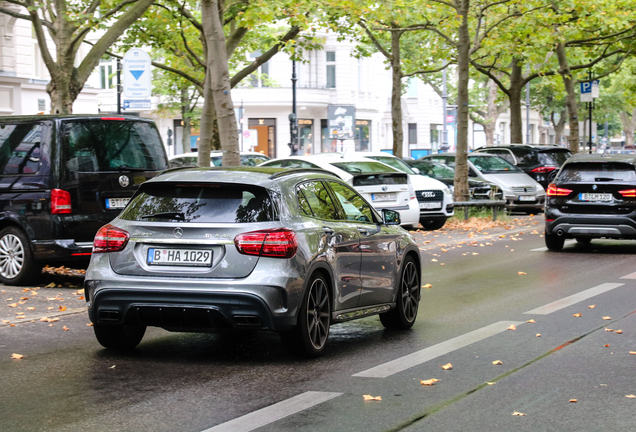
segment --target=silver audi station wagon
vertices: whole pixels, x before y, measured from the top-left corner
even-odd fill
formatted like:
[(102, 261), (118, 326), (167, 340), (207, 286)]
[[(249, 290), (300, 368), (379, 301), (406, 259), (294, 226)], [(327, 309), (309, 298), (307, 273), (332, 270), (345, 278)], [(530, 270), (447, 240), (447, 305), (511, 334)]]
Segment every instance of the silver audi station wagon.
[(109, 224), (101, 228), (95, 238), (92, 259), (85, 278), (85, 289), (89, 315), (98, 341), (106, 348), (131, 349), (139, 344), (147, 326), (158, 326), (170, 331), (213, 332), (223, 329), (260, 329), (280, 332), (283, 342), (298, 353), (314, 358), (323, 352), (331, 324), (377, 314), (385, 327), (407, 329), (414, 325), (419, 306), (421, 264), (419, 250), (410, 234), (401, 228), (399, 214), (389, 209), (379, 213), (352, 188), (327, 171), (312, 169), (282, 170), (278, 168), (236, 167), (232, 168), (180, 168), (169, 170), (142, 185), (121, 214)]

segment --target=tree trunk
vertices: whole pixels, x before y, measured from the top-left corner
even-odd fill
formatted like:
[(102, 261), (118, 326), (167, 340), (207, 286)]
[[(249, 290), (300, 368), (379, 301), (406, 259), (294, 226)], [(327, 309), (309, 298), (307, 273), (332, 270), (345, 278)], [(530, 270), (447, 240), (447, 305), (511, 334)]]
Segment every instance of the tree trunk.
[(391, 101), (392, 121), (393, 143), (393, 155), (402, 158), (403, 156), (403, 145), (404, 137), (402, 121), (402, 108), (401, 104), (402, 88), (402, 77), (400, 51), (400, 40), (401, 32), (391, 32), (391, 49), (392, 89)]
[(469, 199), (467, 158), (468, 148), (468, 137), (469, 97), (468, 93), (469, 77), (470, 47), (470, 39), (468, 23), (469, 0), (459, 0), (458, 14), (461, 18), (461, 23), (458, 29), (457, 62), (458, 79), (457, 86), (457, 141), (455, 166), (454, 189), (454, 197), (455, 201), (466, 201)]
[(560, 144), (562, 139), (565, 126), (566, 116), (566, 111), (564, 110), (559, 113), (559, 121), (555, 123), (554, 116), (555, 112), (552, 112), (550, 116), (553, 127), (555, 131), (555, 144)]
[[(203, 111), (208, 110), (202, 114), (202, 125), (201, 136), (204, 137), (203, 122), (203, 115), (206, 119), (206, 136), (212, 137), (213, 113), (216, 113), (216, 118), (218, 122), (220, 141), (223, 153), (222, 166), (236, 166), (240, 165), (238, 130), (232, 99), (225, 39), (220, 14), (218, 0), (203, 0), (201, 4), (202, 12), (202, 23), (207, 44), (207, 70), (204, 94), (206, 98)], [(208, 167), (209, 165), (209, 153), (211, 146), (210, 140), (206, 139), (204, 148), (199, 149), (199, 156), (202, 151), (207, 151)]]
[(487, 113), (486, 120), (483, 125), (486, 138), (487, 147), (495, 145), (494, 139), (496, 130), (496, 122), (500, 114), (507, 108), (504, 107), (508, 106), (508, 102), (504, 102), (501, 106), (497, 106), (498, 86), (492, 79), (489, 79), (488, 84)]
[(579, 130), (578, 109), (578, 105), (574, 88), (574, 83), (569, 65), (567, 59), (565, 45), (562, 43), (558, 43), (556, 49), (557, 56), (559, 63), (559, 73), (562, 77), (567, 94), (566, 99), (566, 103), (570, 128), (569, 143), (570, 151), (574, 154), (579, 152)]
[[(186, 88), (181, 89), (181, 108), (183, 128), (182, 135), (182, 149), (183, 153), (187, 153), (191, 151), (191, 122), (189, 104), (190, 104), (190, 100), (187, 87)], [(175, 145), (176, 148), (176, 142)]]
[(631, 114), (627, 112), (623, 111), (620, 112), (620, 116), (625, 136), (625, 146), (634, 146), (634, 133), (636, 129), (636, 107)]
[(523, 125), (521, 108), (522, 104), (523, 81), (522, 74), (522, 65), (514, 59), (511, 70), (509, 92), (508, 94), (510, 102), (510, 144), (523, 144)]

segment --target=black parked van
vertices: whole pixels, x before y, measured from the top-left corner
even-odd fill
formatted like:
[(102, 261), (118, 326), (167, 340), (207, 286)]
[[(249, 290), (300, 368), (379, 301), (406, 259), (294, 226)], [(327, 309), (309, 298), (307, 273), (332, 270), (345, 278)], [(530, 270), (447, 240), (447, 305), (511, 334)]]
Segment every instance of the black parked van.
[(152, 121), (134, 117), (111, 117), (87, 115), (0, 116), (0, 283), (23, 286), (36, 280), (44, 263), (65, 262), (90, 259), (93, 239), (99, 228), (116, 217), (140, 184), (153, 177), (168, 166), (167, 158), (158, 130)]

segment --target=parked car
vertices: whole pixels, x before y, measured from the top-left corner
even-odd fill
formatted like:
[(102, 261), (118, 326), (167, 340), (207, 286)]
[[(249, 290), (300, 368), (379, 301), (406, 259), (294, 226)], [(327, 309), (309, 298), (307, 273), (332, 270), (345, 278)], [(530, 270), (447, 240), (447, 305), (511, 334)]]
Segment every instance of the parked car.
[(580, 243), (586, 244), (597, 238), (636, 239), (636, 156), (619, 154), (605, 155), (576, 154), (564, 164), (554, 181), (547, 189), (547, 199), (545, 209), (545, 243), (549, 250), (558, 251), (563, 248), (565, 239), (574, 238)]
[[(189, 166), (198, 167), (198, 152), (191, 152), (177, 155), (170, 157), (169, 162), (171, 168)], [(246, 151), (247, 152), (240, 152), (241, 165), (246, 166), (256, 166), (266, 161), (270, 160), (270, 158), (262, 153)], [(213, 151), (210, 153), (211, 157), (211, 166), (222, 166), (222, 151)]]
[(545, 188), (555, 177), (559, 169), (563, 164), (572, 154), (569, 149), (562, 147), (549, 145), (527, 144), (515, 144), (511, 145), (487, 147), (482, 147), (473, 152), (493, 154), (502, 158), (521, 169), (527, 174), (531, 176)]
[[(448, 166), (441, 163), (422, 160), (405, 161), (411, 167), (418, 170), (420, 174), (436, 179), (447, 185), (452, 192), (454, 188), (454, 170)], [(503, 200), (503, 193), (497, 184), (491, 182), (468, 178), (470, 199), (477, 200)]]
[(264, 167), (297, 168), (306, 168), (323, 169), (333, 173), (358, 191), (376, 210), (389, 209), (400, 212), (402, 226), (408, 229), (413, 229), (418, 226), (420, 209), (414, 191), (407, 174), (379, 162), (360, 157), (345, 157), (335, 154), (330, 155), (296, 156), (271, 160), (260, 165)]
[(385, 152), (355, 152), (356, 156), (360, 156), (375, 160), (384, 163), (408, 174), (410, 180), (413, 185), (420, 209), (420, 216), (419, 221), (424, 228), (431, 230), (438, 229), (444, 226), (446, 220), (454, 214), (454, 210), (453, 199), (451, 191), (444, 183), (433, 178), (422, 175), (418, 171), (414, 170), (404, 161), (392, 155)]
[(168, 167), (168, 160), (160, 137), (154, 122), (136, 117), (115, 117), (76, 115), (40, 115), (36, 116), (0, 116), (0, 282), (9, 285), (23, 285), (33, 283), (40, 274), (43, 263), (69, 263), (75, 261), (87, 263), (91, 255), (93, 238), (100, 227), (117, 216), (139, 185)]
[[(519, 169), (498, 156), (478, 153), (470, 153), (468, 157), (469, 178), (492, 182), (496, 184), (502, 189), (507, 209), (529, 212), (537, 212), (542, 210), (545, 202), (545, 190), (539, 183)], [(454, 168), (455, 164), (455, 153), (441, 153), (427, 156), (420, 159), (442, 163)]]
[(329, 172), (313, 169), (286, 170), (258, 167), (235, 167), (231, 168), (195, 168), (170, 170), (142, 185), (127, 207), (115, 220), (101, 228), (95, 239), (93, 256), (86, 275), (85, 288), (89, 314), (98, 341), (106, 348), (131, 349), (140, 342), (147, 326), (162, 327), (170, 331), (208, 332), (226, 328), (271, 330), (279, 332), (287, 345), (311, 357), (320, 355), (325, 347), (331, 324), (377, 314), (385, 327), (407, 329), (416, 321), (420, 296), (420, 256), (418, 247), (410, 234), (399, 227), (400, 220), (398, 212), (384, 209), (381, 215), (354, 189)]

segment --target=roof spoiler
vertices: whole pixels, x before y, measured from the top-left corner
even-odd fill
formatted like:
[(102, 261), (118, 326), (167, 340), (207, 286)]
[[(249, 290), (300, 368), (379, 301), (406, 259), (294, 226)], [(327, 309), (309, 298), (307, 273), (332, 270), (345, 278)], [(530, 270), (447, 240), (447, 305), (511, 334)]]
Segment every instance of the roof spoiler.
[(303, 173), (313, 173), (328, 174), (336, 177), (341, 179), (341, 177), (334, 173), (323, 169), (313, 168), (291, 168), (271, 175), (268, 179), (276, 179), (288, 175)]

